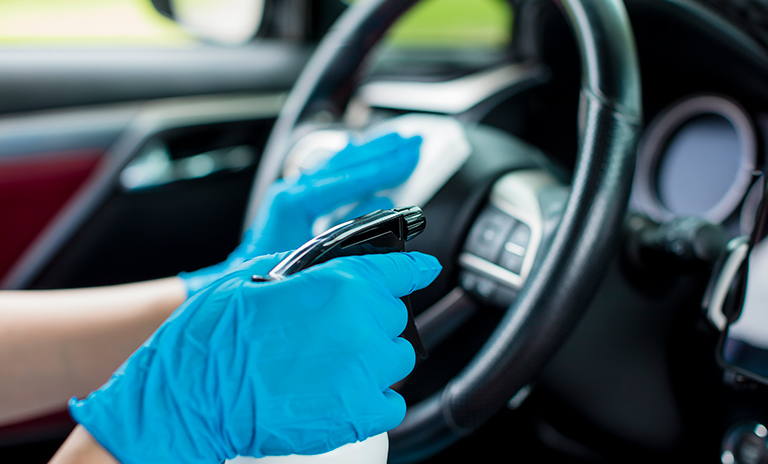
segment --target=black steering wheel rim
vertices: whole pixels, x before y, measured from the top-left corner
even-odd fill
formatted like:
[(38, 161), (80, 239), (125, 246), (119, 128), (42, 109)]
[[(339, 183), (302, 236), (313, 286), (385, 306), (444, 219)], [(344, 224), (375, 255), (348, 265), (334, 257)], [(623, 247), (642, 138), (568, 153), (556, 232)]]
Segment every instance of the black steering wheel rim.
[[(505, 405), (514, 394), (531, 380), (562, 343), (580, 318), (608, 268), (608, 262), (617, 249), (634, 171), (636, 147), (641, 117), (640, 80), (636, 49), (626, 10), (621, 0), (555, 0), (573, 29), (581, 58), (582, 82), (579, 115), (579, 152), (571, 184), (571, 192), (560, 222), (542, 259), (531, 274), (514, 304), (509, 308), (494, 332), (469, 365), (440, 392), (411, 407), (402, 425), (390, 433), (390, 459), (394, 462), (410, 462), (438, 452), (460, 437), (471, 433)], [(326, 111), (336, 117), (341, 116), (361, 77), (365, 58), (393, 23), (418, 0), (370, 0), (356, 3), (346, 11), (320, 45), (297, 82), (276, 122), (262, 158), (250, 202), (249, 220), (268, 185), (279, 177), (295, 128), (308, 115)]]

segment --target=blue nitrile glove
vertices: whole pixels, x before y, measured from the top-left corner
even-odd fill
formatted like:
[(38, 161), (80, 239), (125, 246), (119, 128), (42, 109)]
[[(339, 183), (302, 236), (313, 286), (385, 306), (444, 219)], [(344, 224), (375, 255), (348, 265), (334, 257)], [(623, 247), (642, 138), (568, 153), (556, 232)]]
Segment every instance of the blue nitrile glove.
[(416, 360), (412, 345), (398, 336), (406, 325), (407, 311), (399, 298), (431, 283), (442, 268), (434, 257), (418, 253), (393, 253), (337, 258), (298, 273), (280, 282), (252, 283), (251, 275), (267, 273), (280, 259), (280, 255), (257, 258), (189, 298), (114, 374), (103, 387), (82, 400), (71, 399), (69, 407), (72, 417), (122, 463), (218, 463), (239, 455), (259, 457), (295, 454), (318, 454), (395, 428), (403, 419), (407, 408), (402, 397), (388, 387), (410, 373)]
[(290, 250), (297, 248), (312, 238), (312, 225), (318, 217), (346, 204), (361, 202), (346, 218), (354, 218), (378, 209), (387, 209), (393, 206), (388, 198), (372, 196), (377, 192), (397, 186), (409, 177), (418, 162), (421, 140), (418, 136), (406, 139), (394, 132), (360, 145), (350, 144), (316, 170), (294, 178), (278, 180), (269, 187), (251, 226), (240, 244), (224, 262), (193, 272), (178, 274), (185, 282), (189, 296), (220, 277), (233, 270), (244, 261), (262, 255)]

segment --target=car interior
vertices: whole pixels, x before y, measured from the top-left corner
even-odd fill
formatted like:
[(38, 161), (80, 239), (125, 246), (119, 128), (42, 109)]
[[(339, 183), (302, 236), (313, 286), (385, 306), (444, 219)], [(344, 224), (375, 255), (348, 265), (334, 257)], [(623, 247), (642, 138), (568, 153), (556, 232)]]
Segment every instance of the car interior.
[[(411, 295), (416, 324), (429, 354), (396, 389), (410, 406), (404, 423), (390, 432), (389, 462), (460, 462), (479, 457), (583, 463), (618, 462), (768, 462), (768, 413), (765, 378), (722, 357), (723, 338), (738, 315), (739, 275), (761, 212), (768, 131), (768, 3), (761, 0), (386, 0), (265, 0), (258, 20), (236, 45), (206, 40), (184, 48), (0, 47), (0, 219), (0, 289), (51, 289), (108, 285), (164, 277), (220, 262), (237, 245), (268, 184), (282, 176), (295, 174), (344, 147), (350, 139), (389, 132), (423, 136), (420, 162), (409, 181), (389, 193), (396, 206), (421, 206), (427, 228), (405, 247), (437, 256), (444, 270), (432, 286)], [(47, 462), (74, 426), (63, 405), (45, 416), (0, 426), (0, 461)], [(181, 0), (153, 0), (158, 12), (185, 25)]]

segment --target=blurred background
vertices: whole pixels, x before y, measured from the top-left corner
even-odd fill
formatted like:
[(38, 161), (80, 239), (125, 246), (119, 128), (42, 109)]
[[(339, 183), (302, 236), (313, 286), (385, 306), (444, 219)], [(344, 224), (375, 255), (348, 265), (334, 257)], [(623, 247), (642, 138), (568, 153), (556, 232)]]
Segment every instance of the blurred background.
[[(138, 47), (194, 47), (200, 40), (191, 36), (176, 22), (161, 15), (148, 0), (2, 0), (0, 4), (0, 46), (87, 46), (108, 47), (119, 46)], [(423, 2), (403, 20), (391, 35), (391, 43), (403, 46), (503, 46), (508, 41), (512, 10), (502, 1), (431, 0)], [(219, 7), (222, 2), (200, 1), (190, 0), (198, 9), (203, 2)], [(254, 0), (250, 3), (261, 3), (261, 0)]]

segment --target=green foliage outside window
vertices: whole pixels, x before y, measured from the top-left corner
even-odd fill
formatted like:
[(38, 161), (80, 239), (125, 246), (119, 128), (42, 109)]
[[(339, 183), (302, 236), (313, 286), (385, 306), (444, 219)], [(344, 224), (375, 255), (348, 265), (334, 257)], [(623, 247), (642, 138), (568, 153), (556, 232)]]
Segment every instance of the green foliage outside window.
[(512, 12), (508, 2), (504, 0), (424, 0), (419, 3), (400, 20), (389, 34), (388, 41), (390, 45), (398, 47), (431, 47), (446, 48), (450, 47), (471, 48), (498, 48), (506, 45), (510, 40), (512, 24)]

